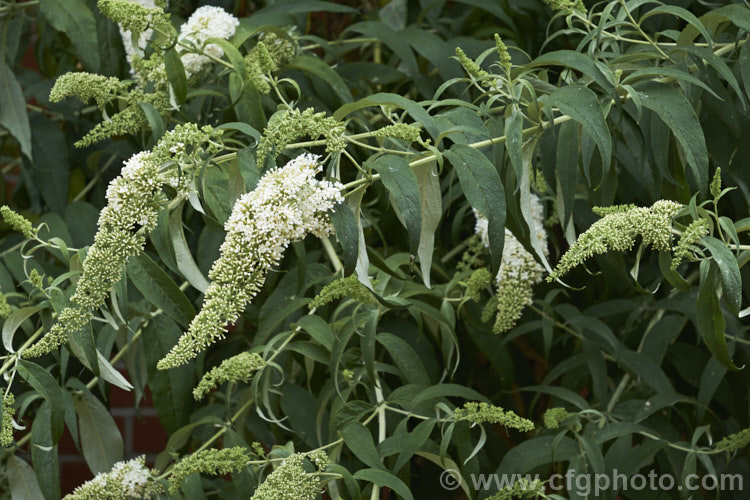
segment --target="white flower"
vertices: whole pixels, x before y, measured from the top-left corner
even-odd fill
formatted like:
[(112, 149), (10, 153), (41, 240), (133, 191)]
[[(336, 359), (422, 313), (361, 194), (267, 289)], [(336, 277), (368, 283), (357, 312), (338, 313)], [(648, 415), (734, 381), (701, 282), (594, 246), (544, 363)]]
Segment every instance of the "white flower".
[[(498, 311), (493, 331), (499, 333), (509, 330), (520, 317), (524, 307), (532, 302), (532, 286), (541, 281), (545, 270), (523, 246), (517, 238), (506, 227), (501, 266), (495, 279), (498, 287), (497, 293)], [(532, 218), (534, 222), (535, 235), (546, 254), (547, 240), (547, 233), (543, 226), (543, 209), (540, 199), (535, 195), (531, 195), (530, 205)], [(488, 227), (488, 220), (474, 209), (476, 218), (475, 231), (485, 246), (489, 248)]]
[[(144, 31), (134, 40), (131, 31), (124, 29), (121, 24), (118, 24), (122, 39), (124, 49), (126, 53), (127, 59), (131, 67), (130, 71), (132, 76), (136, 76), (136, 72), (133, 65), (137, 57), (143, 57), (145, 48), (153, 33), (153, 29), (150, 28)], [(147, 8), (155, 8), (160, 7), (155, 0), (127, 0), (133, 3), (135, 3)]]
[(262, 288), (267, 272), (281, 261), (285, 250), (291, 242), (302, 240), (308, 233), (320, 237), (330, 234), (333, 228), (328, 215), (335, 205), (343, 201), (341, 183), (315, 179), (316, 174), (322, 170), (316, 155), (302, 154), (283, 167), (269, 170), (259, 181), (255, 190), (238, 199), (229, 218), (225, 224), (226, 238), (220, 249), (221, 254), (210, 270), (211, 283), (206, 291), (203, 306), (177, 344), (157, 366), (161, 369), (170, 368), (184, 364), (225, 334), (227, 325), (235, 322), (246, 306)]
[(117, 462), (108, 473), (98, 473), (93, 479), (77, 487), (72, 494), (66, 496), (64, 500), (98, 500), (111, 499), (116, 500), (132, 498), (144, 498), (149, 499), (163, 492), (161, 486), (153, 480), (151, 472), (145, 465), (145, 457), (141, 456), (132, 460)]
[[(239, 20), (218, 6), (202, 6), (197, 9), (186, 22), (181, 26), (179, 40), (193, 45), (197, 48), (202, 48), (205, 53), (217, 58), (222, 57), (224, 51), (216, 44), (203, 45), (207, 39), (213, 38), (228, 39), (234, 35), (236, 29), (239, 25)], [(207, 64), (212, 60), (204, 55), (192, 53), (182, 53), (181, 58), (188, 76), (198, 72)]]

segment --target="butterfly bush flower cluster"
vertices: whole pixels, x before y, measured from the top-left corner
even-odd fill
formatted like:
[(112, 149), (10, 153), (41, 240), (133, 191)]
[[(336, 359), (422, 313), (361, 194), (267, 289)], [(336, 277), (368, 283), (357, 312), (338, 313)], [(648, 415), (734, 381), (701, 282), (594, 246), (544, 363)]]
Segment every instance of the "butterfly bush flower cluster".
[(728, 453), (732, 453), (744, 448), (750, 444), (750, 427), (737, 433), (732, 434), (724, 438), (715, 444), (715, 449), (725, 451)]
[(376, 304), (377, 302), (370, 291), (360, 282), (356, 274), (352, 275), (332, 281), (324, 286), (322, 290), (318, 293), (308, 305), (309, 309), (318, 309), (330, 303), (343, 297), (349, 298), (364, 304)]
[(293, 454), (283, 460), (281, 464), (274, 470), (256, 490), (250, 500), (313, 500), (320, 494), (321, 490), (320, 474), (307, 472), (303, 466), (306, 459), (313, 463), (320, 472), (324, 471), (329, 465), (329, 458), (324, 451), (319, 450), (308, 453), (299, 453)]
[(2, 418), (0, 421), (0, 446), (6, 447), (6, 448), (11, 446), (13, 442), (13, 416), (15, 412), (14, 408), (15, 398), (13, 393), (8, 392), (2, 396)]
[(544, 484), (540, 479), (519, 478), (510, 486), (506, 486), (491, 496), (487, 497), (487, 500), (512, 500), (544, 498), (545, 489)]
[(204, 44), (210, 38), (228, 39), (233, 36), (239, 24), (239, 20), (219, 7), (207, 5), (198, 8), (181, 27), (178, 41), (202, 50), (203, 54), (193, 53), (182, 51), (181, 59), (188, 77), (198, 73), (207, 65), (211, 63), (211, 57), (220, 58), (224, 55), (223, 49), (218, 45), (213, 43)]
[(454, 413), (454, 419), (457, 421), (465, 421), (482, 424), (483, 423), (498, 424), (521, 431), (526, 432), (530, 431), (534, 429), (534, 424), (529, 420), (521, 417), (509, 410), (483, 402), (467, 402), (461, 408), (457, 408)]
[[(93, 98), (106, 119), (92, 128), (84, 137), (74, 144), (78, 147), (85, 147), (113, 136), (135, 134), (149, 127), (148, 120), (140, 103), (149, 103), (161, 114), (165, 114), (169, 106), (169, 99), (162, 93), (146, 93), (140, 88), (130, 88), (133, 82), (123, 82), (116, 78), (83, 72), (70, 72), (58, 78), (50, 93), (50, 102), (58, 102), (67, 97), (75, 96), (85, 104)], [(111, 116), (107, 116), (105, 106), (117, 100), (122, 109)]]
[(152, 26), (169, 22), (169, 17), (165, 14), (163, 9), (167, 6), (165, 1), (151, 0), (100, 0), (98, 4), (100, 11), (106, 16), (112, 19), (117, 19), (127, 60), (131, 66), (131, 74), (135, 76), (134, 65), (138, 59), (143, 57), (148, 42), (154, 33)]
[(263, 368), (266, 364), (264, 360), (256, 353), (251, 353), (245, 352), (229, 358), (203, 375), (199, 383), (195, 388), (193, 392), (195, 400), (200, 400), (214, 388), (220, 384), (227, 382), (247, 382), (252, 376), (254, 372)]
[(220, 250), (220, 256), (214, 263), (209, 273), (211, 283), (206, 291), (203, 306), (177, 344), (158, 364), (159, 369), (172, 368), (186, 363), (217, 340), (224, 337), (227, 325), (235, 322), (247, 305), (262, 288), (267, 272), (280, 262), (286, 248), (291, 242), (302, 240), (308, 233), (320, 237), (328, 235), (332, 230), (329, 213), (336, 204), (343, 201), (342, 183), (316, 179), (315, 175), (322, 170), (316, 155), (304, 154), (292, 160), (283, 167), (270, 169), (259, 181), (255, 190), (242, 196), (235, 204), (225, 227), (227, 234)]
[(567, 419), (571, 415), (562, 407), (556, 407), (547, 409), (543, 416), (544, 425), (549, 429), (557, 429), (562, 422)]
[(298, 45), (294, 39), (290, 39), (284, 38), (272, 32), (267, 32), (260, 35), (258, 42), (249, 52), (244, 58), (252, 84), (258, 91), (264, 94), (268, 94), (271, 88), (265, 75), (276, 71), (282, 67), (292, 62), (299, 49)]
[[(154, 149), (137, 153), (125, 162), (119, 176), (110, 182), (106, 194), (108, 203), (100, 213), (97, 233), (83, 263), (83, 273), (77, 283), (75, 292), (70, 299), (74, 305), (61, 311), (56, 322), (43, 338), (24, 352), (25, 357), (36, 357), (47, 353), (67, 342), (67, 334), (82, 330), (92, 318), (95, 310), (104, 304), (112, 288), (121, 279), (121, 269), (129, 257), (142, 253), (147, 236), (157, 225), (159, 211), (164, 207), (167, 200), (162, 191), (162, 185), (172, 183), (178, 191), (186, 189), (188, 184), (172, 174), (166, 175), (160, 172), (160, 166), (171, 160), (179, 161), (189, 171), (189, 161), (193, 161), (206, 142), (211, 142), (215, 134), (211, 127), (199, 128), (194, 123), (179, 126), (167, 133)], [(218, 142), (204, 147), (207, 153), (215, 153), (219, 147)]]
[(11, 229), (22, 234), (27, 239), (31, 239), (35, 238), (36, 234), (31, 222), (23, 216), (14, 211), (7, 206), (3, 205), (0, 209), (0, 216)]
[(281, 151), (298, 138), (305, 136), (315, 139), (320, 136), (325, 137), (328, 152), (342, 152), (346, 146), (346, 142), (344, 138), (345, 125), (331, 117), (326, 117), (325, 112), (315, 113), (313, 108), (308, 108), (303, 111), (296, 109), (285, 109), (278, 112), (270, 118), (257, 149), (257, 162), (260, 169), (269, 158), (274, 162)]
[(564, 254), (551, 274), (547, 277), (547, 281), (554, 281), (595, 255), (603, 254), (609, 251), (622, 252), (630, 250), (635, 245), (637, 237), (641, 235), (643, 243), (658, 251), (671, 251), (671, 237), (672, 219), (683, 205), (669, 200), (659, 200), (650, 207), (636, 207), (631, 205), (608, 207), (595, 210), (602, 218), (580, 235), (574, 245)]
[[(500, 269), (495, 279), (497, 287), (496, 302), (496, 314), (493, 333), (503, 333), (513, 328), (522, 314), (524, 307), (531, 303), (533, 298), (533, 286), (543, 280), (544, 267), (535, 260), (533, 255), (527, 251), (516, 237), (506, 227), (505, 232), (505, 241)], [(536, 233), (533, 237), (537, 238), (541, 247), (546, 251), (547, 245), (547, 233), (543, 226), (543, 208), (538, 196), (532, 195), (530, 207)], [(488, 226), (487, 219), (475, 211), (476, 221), (475, 232), (480, 238), (485, 247), (489, 247)]]
[(148, 499), (155, 498), (164, 491), (161, 485), (155, 481), (153, 471), (148, 469), (145, 464), (145, 456), (126, 461), (117, 462), (108, 473), (100, 473), (92, 479), (79, 486), (70, 494), (64, 497), (64, 500), (128, 500), (132, 498), (139, 498)]
[(171, 471), (168, 479), (169, 483), (168, 489), (170, 494), (176, 494), (185, 478), (192, 474), (225, 475), (240, 470), (248, 465), (251, 460), (250, 451), (243, 447), (232, 447), (228, 448), (203, 450), (185, 457), (175, 464)]
[(697, 219), (690, 223), (681, 235), (679, 240), (673, 251), (673, 258), (671, 264), (671, 269), (675, 271), (685, 258), (693, 258), (693, 248), (701, 239), (701, 238), (709, 233), (708, 224), (705, 219)]

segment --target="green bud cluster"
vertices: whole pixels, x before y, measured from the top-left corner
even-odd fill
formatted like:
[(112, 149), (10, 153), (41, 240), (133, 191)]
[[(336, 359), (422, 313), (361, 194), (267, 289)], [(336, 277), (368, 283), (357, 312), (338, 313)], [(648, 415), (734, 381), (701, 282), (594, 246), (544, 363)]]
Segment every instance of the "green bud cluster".
[(461, 408), (457, 408), (454, 413), (454, 419), (457, 421), (467, 421), (480, 424), (485, 423), (498, 424), (524, 432), (530, 431), (534, 429), (534, 424), (529, 420), (521, 417), (509, 410), (483, 402), (467, 402)]
[(0, 215), (5, 223), (9, 225), (11, 229), (22, 234), (27, 239), (32, 239), (36, 237), (36, 232), (33, 228), (31, 222), (23, 216), (17, 213), (4, 204), (0, 209)]
[(468, 75), (475, 79), (479, 79), (489, 74), (479, 66), (475, 61), (468, 57), (460, 47), (456, 47), (455, 52), (457, 59)]
[(538, 479), (530, 480), (523, 478), (518, 478), (513, 484), (502, 489), (493, 495), (487, 498), (487, 500), (506, 500), (535, 499), (540, 497), (544, 497), (545, 490), (542, 481)]
[(251, 81), (257, 90), (265, 94), (270, 92), (270, 87), (263, 75), (279, 70), (282, 67), (291, 63), (298, 51), (298, 46), (295, 40), (284, 38), (272, 32), (266, 32), (260, 36), (259, 40), (255, 47), (246, 55), (244, 59), (249, 71)]
[(63, 75), (58, 78), (50, 93), (50, 102), (58, 102), (65, 98), (73, 96), (86, 103), (93, 99), (102, 112), (106, 105), (116, 100), (121, 110), (94, 126), (82, 139), (74, 143), (78, 147), (85, 147), (113, 136), (134, 134), (149, 127), (148, 120), (145, 113), (141, 107), (140, 103), (148, 103), (154, 106), (159, 113), (165, 113), (170, 105), (167, 96), (162, 93), (145, 93), (141, 88), (129, 89), (130, 83), (123, 82), (116, 78), (82, 72), (71, 72)]
[(253, 376), (254, 372), (263, 368), (266, 364), (264, 360), (256, 353), (251, 353), (245, 352), (224, 360), (219, 366), (214, 367), (203, 376), (193, 392), (194, 398), (199, 401), (214, 388), (223, 383), (228, 382), (247, 382)]
[(718, 200), (721, 194), (722, 189), (721, 174), (721, 168), (717, 166), (714, 176), (710, 185), (710, 192), (714, 199), (714, 200)]
[(58, 77), (49, 95), (50, 102), (58, 102), (68, 97), (75, 97), (83, 103), (87, 103), (93, 99), (101, 110), (104, 106), (119, 96), (127, 94), (130, 84), (123, 82), (117, 78), (84, 72), (69, 72)]
[(470, 237), (466, 243), (467, 248), (462, 255), (461, 261), (458, 262), (457, 267), (457, 271), (461, 272), (478, 268), (484, 265), (484, 261), (482, 257), (485, 251), (485, 245), (480, 235), (476, 234)]
[(672, 218), (683, 205), (676, 202), (667, 200), (659, 200), (650, 207), (610, 207), (606, 210), (599, 210), (599, 213), (606, 214), (603, 218), (593, 224), (587, 231), (580, 235), (575, 243), (562, 257), (553, 272), (547, 277), (547, 281), (552, 282), (593, 256), (611, 251), (622, 252), (632, 249), (638, 236), (642, 237), (643, 243), (658, 251), (671, 251), (671, 236)]
[(416, 141), (420, 136), (421, 131), (418, 126), (402, 123), (399, 123), (391, 125), (373, 131), (373, 136), (380, 138), (388, 137), (403, 140), (409, 143)]
[(285, 109), (274, 114), (269, 121), (257, 149), (257, 163), (261, 169), (269, 156), (275, 161), (281, 151), (294, 141), (304, 136), (310, 137), (312, 139), (322, 136), (327, 140), (327, 152), (342, 152), (346, 146), (346, 142), (344, 138), (345, 125), (337, 121), (332, 117), (327, 117), (325, 112), (315, 113), (313, 108), (308, 108), (303, 111), (296, 109)]
[(130, 0), (99, 0), (97, 6), (104, 16), (121, 25), (122, 28), (131, 32), (137, 35), (151, 27), (169, 23), (169, 16), (163, 9), (158, 7), (154, 8), (146, 7)]
[(685, 258), (692, 258), (694, 245), (700, 241), (703, 236), (707, 235), (709, 231), (706, 219), (698, 219), (691, 222), (682, 233), (678, 242), (673, 251), (673, 258), (671, 264), (671, 269), (675, 271)]
[(511, 61), (511, 57), (507, 47), (504, 43), (499, 35), (495, 34), (494, 36), (496, 45), (496, 49), (499, 56), (500, 62), (501, 65), (506, 72), (510, 71), (512, 65)]
[(366, 304), (375, 304), (376, 301), (368, 289), (360, 282), (355, 274), (335, 280), (324, 286), (322, 290), (318, 293), (308, 305), (309, 309), (320, 308), (330, 303), (343, 297), (351, 298), (358, 302)]
[(479, 303), (481, 296), (481, 292), (489, 287), (492, 281), (492, 277), (489, 271), (485, 268), (479, 268), (474, 271), (465, 282), (464, 286), (465, 288), (465, 296), (469, 299)]
[(13, 416), (15, 412), (14, 407), (15, 399), (12, 393), (9, 392), (2, 397), (2, 419), (0, 422), (0, 445), (7, 448), (13, 445)]
[(545, 427), (549, 429), (557, 429), (562, 422), (567, 418), (568, 418), (569, 414), (563, 407), (558, 407), (554, 408), (549, 408), (544, 414), (543, 419)]
[(637, 206), (633, 204), (623, 204), (621, 205), (615, 205), (604, 207), (592, 207), (592, 211), (598, 216), (603, 217), (607, 215), (626, 212), (631, 210), (637, 208)]
[(63, 500), (128, 500), (133, 498), (146, 499), (156, 498), (164, 492), (162, 486), (154, 480), (155, 471), (147, 468), (145, 464), (145, 457), (141, 456), (131, 460), (117, 462), (109, 472), (99, 474), (92, 479), (79, 486), (70, 494), (65, 496)]
[(29, 275), (29, 281), (36, 289), (40, 290), (44, 290), (43, 278), (36, 269), (32, 269)]
[(736, 433), (727, 436), (715, 444), (715, 449), (731, 453), (744, 448), (750, 444), (750, 428), (748, 428)]
[(306, 458), (315, 465), (321, 473), (329, 464), (329, 459), (325, 452), (318, 450), (307, 454), (297, 453), (286, 458), (281, 463), (265, 480), (256, 490), (250, 500), (314, 500), (321, 492), (320, 474), (307, 472), (304, 467), (304, 462)]
[(571, 14), (576, 11), (583, 13), (588, 12), (582, 0), (544, 0), (544, 2), (554, 10), (562, 11), (563, 13), (567, 15)]
[(176, 494), (185, 478), (192, 474), (222, 475), (241, 470), (248, 465), (251, 460), (250, 451), (243, 447), (229, 447), (231, 448), (203, 450), (185, 457), (175, 464), (168, 477), (169, 485), (168, 489), (170, 494)]
[(8, 304), (6, 296), (0, 291), (0, 318), (7, 318), (11, 314), (12, 310), (10, 305)]
[(86, 147), (114, 136), (138, 134), (137, 133), (150, 127), (146, 114), (139, 103), (147, 103), (153, 105), (159, 114), (165, 114), (170, 106), (167, 96), (161, 93), (145, 93), (139, 89), (133, 89), (125, 98), (125, 109), (113, 115), (106, 120), (99, 123), (93, 128), (80, 140), (75, 143), (76, 147)]

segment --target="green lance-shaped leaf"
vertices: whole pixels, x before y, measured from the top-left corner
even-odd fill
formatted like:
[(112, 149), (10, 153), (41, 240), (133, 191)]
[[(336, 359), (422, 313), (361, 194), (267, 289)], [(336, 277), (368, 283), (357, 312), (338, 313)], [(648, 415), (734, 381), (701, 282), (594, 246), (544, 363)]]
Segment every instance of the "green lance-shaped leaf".
[(414, 498), (410, 490), (403, 481), (393, 474), (387, 471), (379, 469), (360, 469), (354, 475), (354, 479), (364, 480), (370, 482), (379, 487), (386, 487), (392, 490), (401, 498), (405, 500), (413, 500)]
[(32, 157), (31, 133), (28, 115), (26, 111), (26, 102), (23, 95), (21, 87), (12, 71), (5, 62), (4, 58), (0, 58), (0, 126), (5, 127), (20, 145), (21, 151), (30, 158)]
[(742, 297), (742, 280), (738, 263), (733, 253), (719, 240), (710, 236), (703, 236), (700, 241), (709, 249), (720, 272), (723, 290), (730, 308), (736, 313), (740, 310)]
[(740, 370), (731, 359), (726, 342), (725, 333), (725, 323), (720, 306), (719, 299), (716, 294), (716, 282), (717, 264), (709, 260), (701, 261), (700, 270), (700, 284), (696, 307), (696, 318), (698, 329), (706, 345), (713, 355), (727, 368), (734, 371)]
[(556, 149), (556, 173), (558, 185), (557, 195), (558, 201), (562, 201), (562, 227), (566, 227), (573, 212), (573, 208), (578, 169), (579, 154), (578, 141), (578, 126), (572, 122), (566, 122), (561, 124), (559, 131)]
[(465, 145), (455, 144), (443, 154), (451, 163), (456, 170), (461, 186), (470, 205), (488, 219), (488, 234), (493, 273), (497, 272), (500, 266), (504, 244), (506, 211), (505, 192), (502, 182), (495, 166), (479, 151)]
[(421, 214), (420, 191), (417, 177), (407, 161), (401, 157), (393, 155), (384, 155), (377, 158), (369, 165), (380, 174), (382, 182), (394, 199), (405, 221), (409, 237), (411, 254), (416, 254), (419, 246), (421, 230)]
[(705, 192), (708, 184), (708, 154), (704, 134), (693, 107), (684, 95), (673, 87), (667, 85), (649, 81), (644, 83), (638, 83), (633, 86), (639, 93), (643, 106), (657, 113), (672, 131), (675, 137), (683, 149), (686, 160), (697, 182), (701, 192)]
[(344, 428), (339, 431), (346, 445), (358, 459), (370, 467), (381, 470), (385, 470), (371, 434), (364, 425), (359, 422), (352, 422)]
[(435, 243), (435, 233), (442, 217), (442, 195), (439, 176), (435, 171), (435, 164), (415, 166), (414, 171), (419, 184), (421, 199), (421, 230), (418, 254), (422, 274), (424, 282), (427, 287), (431, 286), (430, 275)]
[(164, 52), (165, 62), (165, 67), (168, 81), (174, 93), (176, 99), (179, 104), (183, 104), (186, 100), (188, 88), (186, 73), (181, 59), (174, 47)]
[(81, 387), (82, 392), (73, 396), (73, 400), (79, 419), (79, 428), (82, 450), (86, 462), (93, 473), (108, 472), (116, 462), (122, 460), (124, 447), (122, 437), (112, 417), (106, 407), (84, 387)]
[(52, 436), (56, 442), (62, 434), (64, 425), (64, 401), (62, 391), (63, 390), (49, 372), (37, 364), (26, 360), (21, 360), (18, 366), (20, 375), (46, 400), (49, 402), (51, 410), (51, 428)]
[(611, 165), (612, 149), (612, 140), (604, 113), (595, 93), (586, 87), (571, 85), (557, 90), (545, 98), (544, 102), (557, 107), (561, 112), (582, 124), (584, 128), (593, 138), (599, 150), (601, 157), (605, 175)]
[(15, 455), (11, 455), (6, 463), (5, 471), (10, 489), (11, 498), (14, 500), (38, 500), (44, 497), (38, 483), (37, 478), (31, 466), (26, 462)]
[(169, 233), (176, 260), (177, 266), (179, 270), (185, 278), (193, 287), (204, 293), (209, 284), (198, 267), (187, 244), (183, 231), (182, 216), (182, 210), (183, 204), (169, 213)]
[(97, 25), (94, 15), (84, 0), (40, 0), (40, 12), (56, 30), (63, 32), (72, 41), (77, 53), (87, 70), (94, 72), (99, 72), (101, 62), (99, 54)]
[(334, 226), (336, 238), (341, 245), (343, 250), (342, 260), (344, 267), (344, 275), (350, 275), (354, 270), (357, 262), (358, 254), (358, 246), (359, 242), (357, 221), (349, 205), (345, 203), (341, 203), (336, 206), (331, 214), (331, 220)]
[(352, 101), (353, 97), (349, 88), (339, 74), (323, 61), (315, 57), (303, 55), (298, 55), (288, 66), (289, 69), (295, 69), (306, 72), (319, 78), (327, 83), (334, 91), (342, 103), (348, 103)]
[(19, 327), (29, 318), (44, 308), (41, 306), (28, 306), (14, 311), (4, 320), (2, 331), (2, 340), (5, 350), (10, 353), (16, 352), (15, 351), (12, 345), (14, 336)]
[(127, 274), (136, 287), (146, 299), (164, 311), (166, 315), (175, 320), (183, 326), (187, 326), (196, 313), (192, 304), (171, 278), (146, 254), (142, 254), (129, 260), (127, 268)]

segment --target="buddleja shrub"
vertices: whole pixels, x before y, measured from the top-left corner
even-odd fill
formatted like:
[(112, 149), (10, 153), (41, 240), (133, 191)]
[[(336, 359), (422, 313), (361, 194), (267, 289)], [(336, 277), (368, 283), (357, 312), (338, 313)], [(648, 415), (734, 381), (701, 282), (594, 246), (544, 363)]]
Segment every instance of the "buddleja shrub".
[[(65, 498), (82, 499), (177, 496), (257, 499), (482, 497), (503, 498), (583, 498), (589, 494), (571, 487), (553, 492), (547, 478), (553, 473), (671, 474), (680, 485), (692, 474), (731, 473), (750, 478), (747, 352), (750, 166), (748, 104), (750, 89), (750, 9), (740, 4), (554, 1), (501, 3), (479, 1), (347, 2), (222, 2), (222, 6), (152, 0), (2, 2), (1, 122), (6, 195), (0, 287), (2, 397), (0, 497), (60, 498), (57, 443), (66, 429), (95, 476)], [(123, 454), (123, 440), (106, 406), (111, 386), (133, 391), (136, 406), (148, 386), (169, 441), (154, 463)], [(480, 473), (539, 473), (539, 480), (476, 492), (471, 478)], [(620, 486), (601, 493), (602, 498), (645, 498)], [(688, 497), (676, 488), (661, 495)]]

